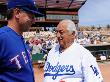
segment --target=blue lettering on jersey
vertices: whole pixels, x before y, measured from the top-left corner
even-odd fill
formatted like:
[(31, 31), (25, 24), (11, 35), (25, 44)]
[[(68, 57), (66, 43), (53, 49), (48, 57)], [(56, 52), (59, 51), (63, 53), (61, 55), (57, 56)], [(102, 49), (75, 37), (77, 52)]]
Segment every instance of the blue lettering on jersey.
[(97, 68), (92, 65), (89, 67), (91, 67), (95, 75), (97, 76), (99, 73), (97, 69)]
[[(54, 66), (52, 65), (48, 62), (47, 61), (45, 70), (46, 74), (45, 72), (44, 77), (49, 76), (54, 76), (52, 78), (54, 81), (57, 77), (58, 76), (68, 75), (72, 75), (76, 73), (75, 72), (73, 66), (74, 65), (60, 65), (58, 61), (57, 65)], [(49, 73), (49, 72), (53, 72), (54, 74)]]

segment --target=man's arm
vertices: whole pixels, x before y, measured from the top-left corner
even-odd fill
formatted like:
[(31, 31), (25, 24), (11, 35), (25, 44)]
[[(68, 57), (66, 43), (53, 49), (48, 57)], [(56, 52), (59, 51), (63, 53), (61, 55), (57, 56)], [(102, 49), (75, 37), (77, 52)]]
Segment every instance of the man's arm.
[(83, 56), (82, 63), (82, 68), (84, 80), (84, 82), (103, 82), (103, 79), (99, 68), (95, 58), (88, 50), (85, 54), (85, 51)]

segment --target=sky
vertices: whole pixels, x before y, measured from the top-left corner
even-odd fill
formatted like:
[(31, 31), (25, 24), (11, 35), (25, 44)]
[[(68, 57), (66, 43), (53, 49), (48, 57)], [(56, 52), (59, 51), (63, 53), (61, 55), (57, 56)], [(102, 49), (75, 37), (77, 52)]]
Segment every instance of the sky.
[(81, 7), (78, 14), (79, 14), (79, 25), (84, 26), (92, 26), (90, 25), (99, 26), (104, 26), (108, 24), (110, 24), (110, 0), (87, 0), (85, 4)]

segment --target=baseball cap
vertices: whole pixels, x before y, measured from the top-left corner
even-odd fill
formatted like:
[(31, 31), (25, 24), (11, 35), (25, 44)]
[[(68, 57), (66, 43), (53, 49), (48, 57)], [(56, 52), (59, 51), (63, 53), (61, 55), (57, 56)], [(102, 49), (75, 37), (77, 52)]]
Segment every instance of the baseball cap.
[(17, 8), (15, 7), (19, 8), (23, 9), (23, 10), (34, 14), (34, 15), (39, 17), (40, 16), (45, 16), (37, 10), (39, 9), (37, 7), (36, 9), (35, 2), (32, 0), (8, 0), (7, 7), (8, 9)]

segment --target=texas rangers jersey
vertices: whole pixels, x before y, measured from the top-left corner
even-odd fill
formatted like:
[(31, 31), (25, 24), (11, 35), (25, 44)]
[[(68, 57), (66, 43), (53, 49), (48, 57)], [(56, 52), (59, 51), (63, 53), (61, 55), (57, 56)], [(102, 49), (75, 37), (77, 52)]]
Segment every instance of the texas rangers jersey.
[(59, 51), (59, 44), (58, 44), (50, 50), (49, 54), (48, 55), (47, 60), (45, 64), (44, 71), (44, 82), (102, 82), (103, 80), (102, 75), (101, 77), (101, 73), (96, 62), (96, 60), (90, 52), (82, 46), (76, 43), (73, 43), (72, 45), (63, 52), (61, 54)]
[(31, 62), (29, 48), (24, 42), (24, 40), (22, 36), (17, 34), (17, 33), (10, 28), (6, 26), (0, 29), (0, 82), (34, 82), (34, 76)]

